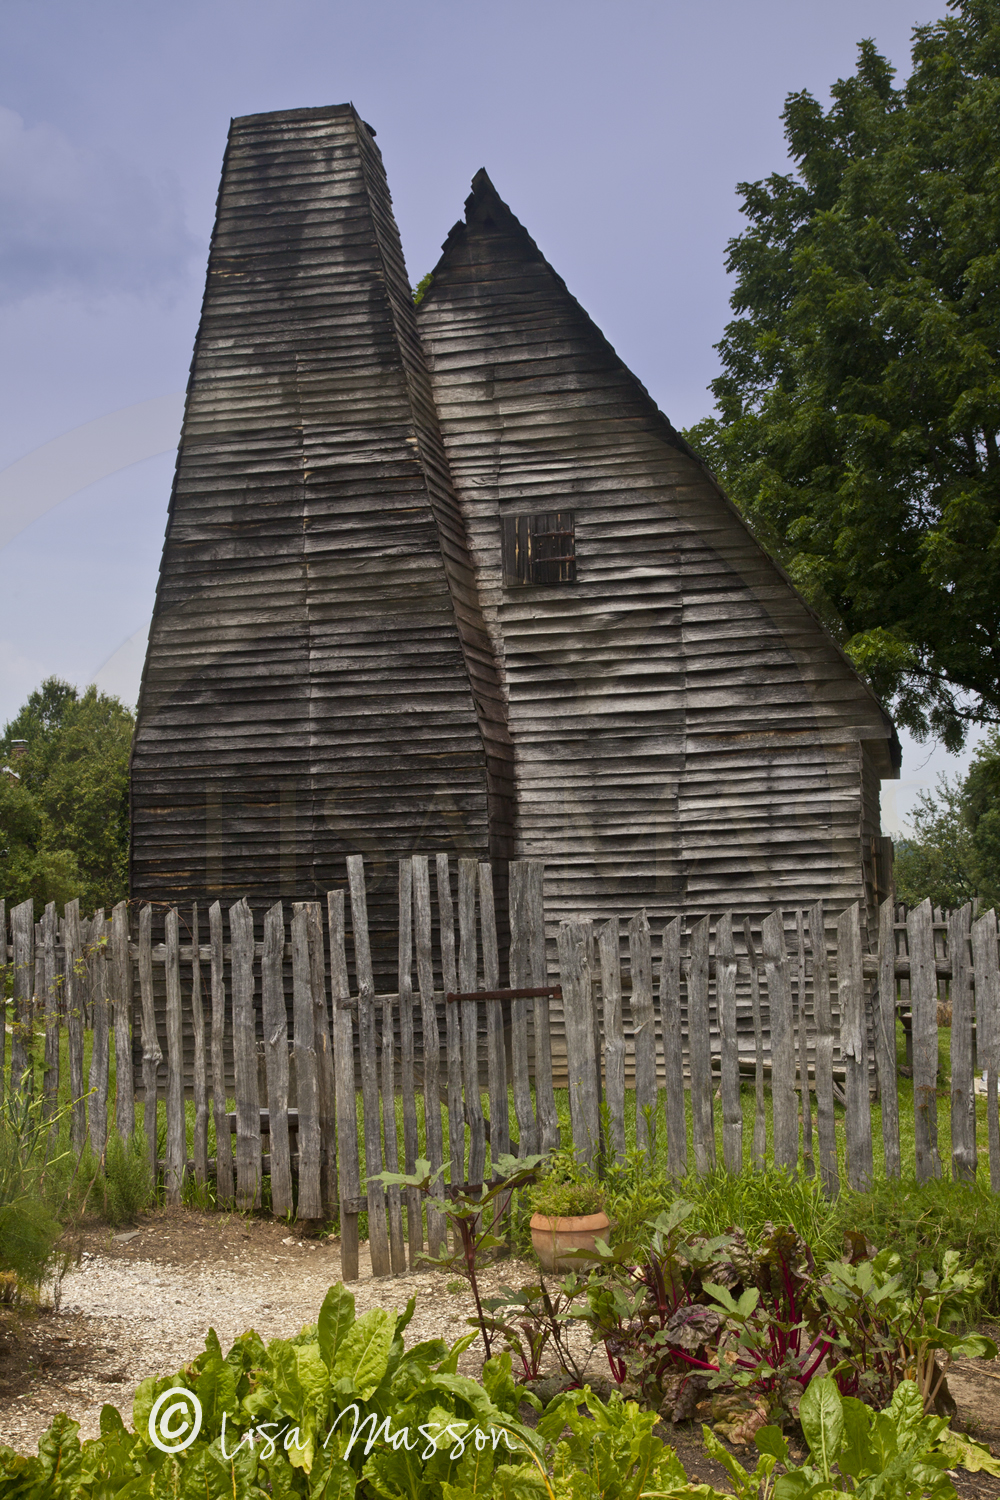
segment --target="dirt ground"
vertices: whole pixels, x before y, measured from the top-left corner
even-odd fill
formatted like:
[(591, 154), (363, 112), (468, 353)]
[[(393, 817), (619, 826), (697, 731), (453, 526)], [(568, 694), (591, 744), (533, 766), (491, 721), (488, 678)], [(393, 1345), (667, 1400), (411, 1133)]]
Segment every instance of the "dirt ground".
[[(97, 1435), (101, 1406), (109, 1401), (129, 1420), (135, 1388), (144, 1377), (172, 1372), (201, 1352), (208, 1327), (214, 1327), (224, 1348), (250, 1326), (266, 1339), (290, 1334), (315, 1319), (327, 1287), (341, 1278), (337, 1240), (301, 1238), (280, 1222), (183, 1209), (165, 1209), (145, 1216), (137, 1228), (117, 1233), (95, 1224), (78, 1241), (79, 1260), (37, 1309), (0, 1309), (0, 1443), (30, 1453), (56, 1413), (64, 1411), (81, 1424), (82, 1437)], [(359, 1314), (372, 1306), (401, 1307), (416, 1292), (418, 1308), (406, 1335), (409, 1341), (438, 1336), (452, 1341), (467, 1332), (473, 1308), (469, 1294), (448, 1292), (449, 1274), (424, 1270), (388, 1280), (374, 1280), (362, 1245), (360, 1279), (351, 1285)], [(960, 1413), (955, 1425), (1000, 1453), (1000, 1360), (962, 1362), (948, 1377)], [(730, 1490), (726, 1472), (705, 1454), (698, 1426), (684, 1423), (668, 1432), (690, 1476)], [(1000, 1480), (959, 1472), (954, 1483), (964, 1500), (1000, 1500)], [(533, 1275), (530, 1265), (507, 1260), (483, 1277), (486, 1296), (504, 1283), (518, 1287)], [(585, 1337), (580, 1343), (588, 1379), (599, 1382), (608, 1374), (601, 1350), (587, 1350)], [(483, 1352), (477, 1343), (462, 1358), (463, 1373), (477, 1374)], [(746, 1450), (733, 1450), (745, 1464), (755, 1457)], [(986, 1328), (996, 1342), (1000, 1329)]]

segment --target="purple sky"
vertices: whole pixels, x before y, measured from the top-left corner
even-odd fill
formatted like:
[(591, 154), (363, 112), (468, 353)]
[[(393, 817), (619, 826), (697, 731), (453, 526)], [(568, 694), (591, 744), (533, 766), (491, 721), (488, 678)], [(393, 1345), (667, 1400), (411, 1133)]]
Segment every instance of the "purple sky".
[[(779, 116), (786, 93), (807, 87), (826, 101), (831, 81), (854, 70), (856, 42), (869, 35), (905, 74), (912, 28), (942, 14), (945, 0), (757, 0), (615, 0), (511, 0), (405, 3), (401, 0), (174, 0), (156, 6), (127, 0), (5, 0), (0, 15), (0, 548), (0, 723), (51, 672), (81, 684), (94, 679), (134, 702), (159, 557), (172, 465), (170, 454), (134, 459), (176, 441), (173, 397), (184, 388), (198, 317), (216, 190), (231, 115), (351, 100), (379, 133), (412, 282), (431, 267), (481, 165), (561, 275), (674, 423), (682, 427), (708, 413), (716, 343), (729, 313), (724, 244), (741, 226), (734, 184), (787, 168)], [(907, 749), (903, 778), (924, 783), (951, 760), (939, 753), (918, 773), (930, 747)], [(904, 786), (885, 823), (895, 826), (912, 791)]]

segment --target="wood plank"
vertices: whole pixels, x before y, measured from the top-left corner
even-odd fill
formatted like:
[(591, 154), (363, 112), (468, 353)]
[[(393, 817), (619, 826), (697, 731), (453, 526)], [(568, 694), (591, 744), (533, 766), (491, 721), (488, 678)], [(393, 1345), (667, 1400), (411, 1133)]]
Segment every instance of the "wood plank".
[(345, 1282), (357, 1280), (359, 1273), (359, 1233), (357, 1209), (350, 1206), (360, 1199), (360, 1168), (357, 1125), (353, 1018), (346, 955), (345, 932), (345, 894), (342, 888), (329, 891), (327, 897), (332, 1009), (332, 1035), (336, 1090), (337, 1133), (340, 1203), (340, 1244), (341, 1277)]
[(796, 973), (796, 989), (797, 1009), (796, 1022), (799, 1064), (799, 1089), (801, 1101), (803, 1166), (806, 1177), (812, 1179), (815, 1174), (811, 1096), (809, 1076), (809, 1063), (808, 1026), (806, 1000), (806, 959), (805, 914), (800, 908), (796, 913), (797, 956)]
[[(98, 909), (91, 922), (88, 947), (90, 954), (88, 962), (93, 1019), (93, 1034), (89, 1080), (90, 1091), (88, 1117), (91, 1151), (102, 1165), (106, 1156), (109, 1077), (110, 1006), (107, 983), (107, 944), (109, 923), (105, 921), (103, 909)], [(18, 973), (25, 971), (17, 962), (18, 940), (15, 928), (15, 988), (18, 982)], [(11, 913), (13, 921), (18, 909)], [(15, 1016), (20, 1013), (15, 1006)]]
[[(511, 1055), (515, 1112), (518, 1123), (518, 1157), (537, 1154), (538, 1149), (538, 1129), (531, 1095), (528, 1020), (534, 1004), (528, 999), (511, 1000)], [(511, 988), (529, 988), (530, 961), (527, 914), (528, 875), (527, 861), (510, 861), (508, 869), (510, 930), (509, 972)]]
[(918, 1183), (942, 1176), (938, 1144), (936, 1093), (938, 1065), (937, 990), (931, 903), (927, 900), (907, 914), (907, 935), (910, 963), (910, 986), (912, 1013), (914, 1114), (915, 1118), (915, 1172)]
[(845, 1095), (846, 1167), (849, 1186), (856, 1192), (869, 1192), (873, 1177), (873, 1155), (864, 987), (859, 903), (855, 903), (838, 917), (837, 933), (838, 971), (837, 975), (842, 1059), (845, 1072)]
[[(473, 1190), (482, 1185), (485, 1174), (485, 1127), (480, 1088), (478, 1050), (478, 1005), (476, 1001), (462, 1001), (461, 1006), (461, 1023), (465, 1116), (469, 1129), (468, 1182)], [(460, 992), (473, 994), (478, 988), (478, 954), (476, 924), (476, 892), (478, 880), (478, 862), (472, 858), (460, 858), (458, 896), (459, 942), (458, 964)]]
[(379, 1086), (375, 1026), (375, 993), (368, 927), (364, 867), (362, 855), (350, 855), (347, 860), (350, 893), (356, 981), (358, 986), (358, 1016), (359, 1062), (361, 1076), (369, 1227), (369, 1244), (373, 1276), (387, 1278), (392, 1272), (388, 1233), (385, 1189), (377, 1177), (383, 1170)]
[(692, 1114), (692, 1134), (696, 1173), (702, 1176), (715, 1169), (716, 1163), (710, 1033), (709, 988), (709, 919), (707, 915), (693, 926), (690, 937), (691, 957), (687, 985), (690, 1089)]
[(167, 1043), (165, 1193), (167, 1204), (180, 1204), (187, 1156), (183, 1085), (183, 1037), (179, 943), (179, 915), (176, 907), (171, 907), (166, 914), (165, 929), (167, 960), (165, 971), (166, 987), (166, 1037)]
[(732, 928), (732, 914), (728, 912), (718, 919), (716, 927), (716, 988), (721, 1054), (721, 1095), (723, 1126), (723, 1161), (727, 1170), (736, 1173), (742, 1171), (742, 1136), (743, 1124), (740, 1091), (736, 996), (737, 964)]
[(596, 1080), (596, 1063), (591, 1012), (592, 1002), (590, 955), (591, 928), (589, 923), (567, 922), (560, 925), (557, 944), (566, 1033), (567, 1065), (571, 1126), (574, 1149), (580, 1161), (589, 1166), (593, 1164), (599, 1150), (600, 1124)]
[[(502, 1005), (495, 1002), (486, 1004), (488, 1087), (490, 1107), (490, 1150), (491, 1162), (510, 1154), (509, 1109)], [(478, 874), (479, 880), (480, 924), (483, 953), (484, 986), (488, 990), (498, 990), (500, 979), (498, 944), (491, 865), (480, 861)]]
[[(420, 854), (412, 856), (414, 926), (418, 985), (420, 994), (423, 1066), (423, 1086), (426, 1151), (433, 1173), (443, 1166), (443, 1136), (440, 1106), (440, 1040), (433, 980), (431, 937), (432, 931), (428, 857)], [(428, 1248), (432, 1258), (441, 1255), (445, 1247), (446, 1223), (443, 1212), (443, 1188), (439, 1175), (434, 1182), (426, 1203)]]
[(142, 1079), (144, 1103), (143, 1122), (147, 1153), (154, 1183), (158, 1174), (157, 1089), (158, 1071), (163, 1059), (157, 1031), (151, 954), (152, 940), (152, 907), (147, 903), (140, 907), (138, 972), (141, 1004)]
[[(419, 1144), (416, 1097), (412, 978), (413, 956), (412, 927), (412, 859), (406, 858), (399, 861), (398, 893), (398, 980), (401, 1050), (401, 1086), (403, 1117), (404, 1173), (412, 1175), (419, 1155)], [(411, 1271), (419, 1263), (423, 1246), (423, 1211), (420, 1191), (411, 1187), (406, 1193), (408, 1259)]]
[[(43, 979), (39, 987), (38, 1000), (42, 1007), (44, 1027), (44, 1055), (42, 1111), (44, 1119), (52, 1120), (58, 1110), (61, 1018), (56, 960), (57, 920), (55, 903), (46, 903), (41, 921), (41, 942), (36, 955), (41, 961)], [(128, 1085), (131, 1092), (131, 1077)]]
[(833, 1085), (833, 1061), (834, 1039), (829, 971), (826, 944), (823, 903), (819, 901), (812, 906), (809, 913), (809, 927), (813, 974), (814, 1015), (816, 1030), (816, 1055), (817, 1135), (820, 1177), (824, 1192), (829, 1198), (839, 1194), (839, 1171), (836, 1138)]
[(194, 1046), (193, 1067), (193, 1086), (194, 1116), (193, 1145), (194, 1173), (196, 1182), (205, 1183), (208, 1177), (208, 1111), (204, 1000), (202, 988), (200, 953), (200, 921), (198, 904), (194, 903), (192, 909), (192, 967), (191, 990), (192, 1022)]
[(110, 956), (116, 1073), (116, 1128), (123, 1142), (131, 1140), (135, 1126), (134, 1088), (132, 1050), (132, 974), (129, 947), (128, 902), (122, 901), (113, 908), (111, 920)]
[(619, 1163), (624, 1164), (626, 1157), (624, 1116), (625, 1098), (625, 1041), (623, 1028), (619, 918), (612, 918), (597, 931), (603, 1015), (605, 1086), (610, 1126), (610, 1149)]
[(762, 951), (767, 985), (771, 1043), (771, 1078), (775, 1166), (786, 1166), (794, 1173), (798, 1168), (799, 1138), (798, 1106), (795, 1085), (796, 1064), (790, 974), (781, 913), (776, 911), (765, 918), (762, 927)]
[(335, 1082), (330, 1025), (326, 996), (326, 961), (321, 903), (311, 900), (307, 905), (306, 919), (310, 964), (310, 985), (313, 1003), (313, 1044), (316, 1057), (321, 1149), (321, 1192), (325, 1217), (332, 1219), (337, 1214), (339, 1201), (337, 1177)]
[(998, 1090), (998, 1074), (1000, 1070), (1000, 957), (998, 953), (998, 927), (996, 910), (990, 909), (973, 924), (971, 932), (975, 981), (976, 1024), (979, 1067), (986, 1073), (987, 1088), (986, 1103), (991, 1191), (1000, 1194), (1000, 1094)]
[(289, 1053), (287, 1015), (283, 979), (284, 928), (283, 906), (280, 901), (273, 904), (264, 916), (264, 949), (261, 968), (262, 988), (262, 1013), (267, 1089), (270, 1164), (271, 1212), (277, 1218), (284, 1218), (294, 1209), (288, 1121), (289, 1095)]
[(216, 901), (209, 908), (211, 994), (212, 1000), (211, 1058), (212, 1072), (213, 1114), (216, 1138), (216, 1192), (219, 1203), (226, 1207), (234, 1201), (232, 1146), (229, 1128), (224, 1054), (226, 998), (224, 965), (223, 922), (220, 903)]
[(765, 1105), (763, 1028), (760, 995), (760, 964), (753, 940), (749, 918), (744, 918), (744, 933), (750, 973), (752, 1019), (755, 1043), (755, 1110), (751, 1159), (754, 1169), (761, 1170), (766, 1166), (766, 1120)]
[(948, 920), (948, 947), (953, 971), (949, 989), (952, 1011), (950, 1060), (951, 1064), (951, 1122), (952, 1172), (955, 1180), (975, 1181), (977, 1171), (976, 1115), (973, 1038), (974, 1005), (969, 957), (969, 944), (972, 906), (968, 903), (959, 910), (951, 911)]
[(628, 923), (631, 984), (631, 1010), (635, 1055), (636, 1135), (638, 1149), (648, 1152), (651, 1160), (655, 1154), (655, 1130), (657, 1103), (656, 1049), (650, 930), (645, 909), (641, 909)]
[[(893, 906), (891, 897), (881, 903), (879, 911), (879, 938), (877, 996), (875, 1015), (876, 1059), (879, 1082), (884, 1165), (886, 1177), (897, 1179), (901, 1176), (901, 1165), (896, 1048), (896, 980), (894, 971), (895, 943), (893, 928)], [(969, 1020), (971, 1033), (971, 1013)]]
[(292, 905), (291, 933), (293, 1000), (293, 1045), (295, 1065), (297, 1108), (298, 1181), (297, 1220), (319, 1221), (323, 1216), (319, 1082), (314, 1036), (314, 1017), (311, 964), (306, 904), (297, 902)]
[[(236, 1115), (236, 1205), (245, 1211), (259, 1207), (261, 1201), (262, 1167), (255, 1003), (254, 956), (254, 916), (245, 897), (228, 909), (232, 948), (231, 978), (232, 988), (233, 1045)], [(303, 1147), (300, 1135), (300, 1160)]]
[[(551, 1017), (548, 997), (536, 997), (534, 1001), (535, 1094), (540, 1150), (545, 1153), (559, 1146), (560, 1132), (554, 1096), (551, 1048)], [(529, 860), (527, 864), (527, 886), (525, 904), (530, 987), (546, 987), (548, 983), (545, 934), (544, 895), (544, 866), (541, 860)]]
[(678, 917), (667, 923), (663, 930), (659, 996), (664, 1049), (665, 1106), (667, 1133), (667, 1171), (676, 1181), (686, 1176), (688, 1167), (687, 1135), (683, 1065), (681, 996), (681, 963), (680, 946), (682, 919)]
[[(381, 1086), (384, 1129), (384, 1155), (386, 1172), (399, 1173), (399, 1161), (396, 1112), (396, 1058), (393, 1004), (391, 997), (385, 995), (382, 1000), (381, 1055)], [(391, 1270), (395, 1276), (406, 1272), (406, 1247), (403, 1226), (401, 1189), (397, 1186), (389, 1186), (386, 1195)], [(459, 1090), (459, 1105), (462, 1097)]]
[[(452, 1185), (464, 1183), (466, 1177), (461, 1034), (461, 1018), (455, 1005), (445, 1005), (449, 1156), (450, 1162), (449, 1179)], [(448, 855), (439, 853), (435, 861), (443, 987), (446, 993), (454, 993), (458, 987), (454, 918)]]
[[(65, 904), (63, 924), (65, 1005), (71, 1105), (70, 1124), (70, 1139), (73, 1150), (79, 1154), (85, 1146), (87, 1131), (84, 1079), (84, 1049), (85, 989), (82, 933), (78, 898)], [(5, 941), (3, 904), (0, 900), (0, 944)], [(0, 1073), (3, 1069), (3, 1044), (0, 1040)], [(4, 977), (4, 966), (0, 964), (0, 983)], [(3, 1099), (2, 1085), (0, 1085), (0, 1104)]]

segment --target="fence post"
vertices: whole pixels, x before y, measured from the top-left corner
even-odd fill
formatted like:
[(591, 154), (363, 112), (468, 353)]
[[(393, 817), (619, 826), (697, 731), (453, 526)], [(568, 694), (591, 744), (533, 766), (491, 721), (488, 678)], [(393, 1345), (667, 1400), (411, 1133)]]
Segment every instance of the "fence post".
[(107, 996), (107, 928), (103, 909), (99, 909), (91, 921), (89, 935), (90, 956), (88, 962), (93, 1020), (93, 1037), (89, 1080), (90, 1090), (88, 1115), (91, 1150), (100, 1162), (104, 1162), (107, 1139), (107, 1116), (109, 1077), (109, 1004)]
[[(82, 973), (82, 945), (79, 900), (75, 899), (65, 904), (63, 922), (65, 1003), (70, 1081), (71, 1108), (70, 1137), (73, 1149), (78, 1153), (83, 1150), (86, 1140), (86, 1105), (84, 1085), (84, 1011)], [(0, 932), (3, 932), (3, 913), (0, 901)], [(3, 1064), (2, 1043), (0, 1045), (0, 1072)]]
[(971, 922), (971, 904), (966, 904), (959, 910), (951, 911), (948, 920), (948, 946), (951, 965), (950, 995), (952, 1008), (951, 1047), (951, 1120), (952, 1172), (955, 1180), (975, 1180), (977, 1171), (976, 1116), (973, 1057), (973, 998), (968, 956), (968, 947)]
[(241, 1209), (257, 1208), (261, 1200), (262, 1158), (256, 1041), (254, 964), (255, 949), (253, 913), (244, 897), (229, 909), (231, 952), (233, 1039), (236, 1091), (236, 1202)]
[(778, 1166), (787, 1166), (794, 1174), (798, 1165), (799, 1132), (798, 1105), (795, 1086), (795, 1049), (790, 980), (782, 917), (779, 910), (765, 917), (762, 927), (762, 951), (767, 982), (770, 1025), (774, 1163)]
[(194, 1109), (193, 1154), (195, 1179), (197, 1183), (206, 1183), (208, 1176), (208, 1151), (207, 1146), (208, 1124), (207, 1073), (205, 1038), (205, 1018), (201, 976), (200, 921), (198, 903), (192, 905), (192, 925), (191, 929), (192, 957), (191, 998), (193, 1038), (193, 1091)]
[[(363, 857), (351, 854), (347, 860), (351, 905), (356, 980), (358, 985), (359, 1057), (362, 1087), (370, 1252), (373, 1275), (379, 1279), (391, 1275), (391, 1261), (388, 1238), (385, 1189), (377, 1177), (383, 1170), (375, 1029), (374, 984), (369, 941)], [(436, 1110), (440, 1134), (440, 1109), (438, 1104)]]
[(938, 1144), (936, 1095), (938, 1063), (937, 1006), (937, 982), (931, 904), (929, 899), (907, 914), (907, 932), (909, 955), (913, 1045), (913, 1075), (915, 1134), (915, 1172), (918, 1183), (942, 1176)]
[(716, 927), (716, 990), (721, 1052), (721, 1086), (723, 1125), (723, 1159), (726, 1170), (736, 1173), (742, 1171), (742, 1144), (743, 1122), (740, 1094), (736, 993), (737, 964), (732, 931), (732, 914), (727, 912), (718, 921)]
[(861, 942), (859, 905), (855, 903), (838, 918), (838, 993), (841, 1017), (841, 1051), (845, 1070), (846, 1125), (846, 1164), (849, 1185), (856, 1192), (870, 1191), (873, 1172), (873, 1154)]
[[(491, 1162), (510, 1152), (509, 1115), (502, 1006), (499, 1001), (486, 1002), (488, 1089), (490, 1104), (490, 1140)], [(498, 947), (491, 865), (480, 861), (478, 870), (481, 932), (485, 989), (493, 991), (499, 988), (500, 979)]]
[[(296, 1213), (298, 1220), (320, 1220), (323, 1210), (321, 1183), (321, 1140), (317, 1062), (314, 1041), (314, 1020), (310, 955), (305, 903), (293, 903), (291, 926), (293, 978), (293, 1029), (297, 1098), (298, 1197)], [(234, 1028), (236, 1012), (234, 991)]]
[[(462, 1073), (461, 1018), (455, 1004), (445, 1004), (449, 1152), (450, 1160), (450, 1181), (452, 1188), (459, 1187), (466, 1181), (465, 1126), (462, 1095), (463, 1078)], [(451, 894), (449, 860), (447, 855), (438, 853), (435, 860), (443, 986), (446, 993), (458, 991), (455, 937), (454, 912)]]
[(977, 1037), (980, 1064), (987, 1074), (987, 1113), (991, 1190), (995, 1193), (1000, 1192), (1000, 1113), (998, 1109), (998, 1062), (1000, 1058), (1000, 964), (998, 957), (997, 913), (991, 908), (972, 927)]
[(157, 1105), (157, 1075), (162, 1056), (157, 1033), (153, 984), (151, 927), (152, 921), (152, 908), (147, 904), (141, 908), (139, 918), (138, 961), (141, 1008), (142, 1075), (144, 1102), (144, 1131), (153, 1180), (157, 1182), (158, 1174)]
[[(43, 1113), (46, 1119), (52, 1119), (58, 1109), (60, 1046), (60, 1020), (59, 989), (56, 970), (56, 949), (57, 921), (55, 904), (51, 902), (45, 906), (41, 923), (41, 951), (37, 956), (41, 961), (43, 978), (42, 993), (38, 998), (43, 1007), (44, 1029)], [(127, 1081), (131, 1092), (131, 1076)]]
[(577, 1154), (585, 1164), (592, 1165), (599, 1148), (599, 1116), (592, 1008), (591, 974), (589, 956), (591, 927), (589, 923), (568, 922), (561, 925), (557, 941), (566, 1037), (570, 1113), (573, 1143)]
[[(641, 909), (630, 921), (628, 926), (631, 984), (631, 1013), (635, 1055), (636, 1140), (639, 1149), (654, 1153), (657, 1093), (655, 1023), (654, 1018), (650, 929), (645, 909)], [(649, 1110), (649, 1128), (645, 1119)]]
[(839, 1176), (834, 1107), (833, 1080), (833, 1051), (834, 1043), (829, 968), (827, 955), (823, 903), (819, 900), (809, 911), (810, 943), (812, 954), (814, 1007), (816, 1031), (816, 1052), (817, 1134), (820, 1174), (823, 1190), (829, 1198), (839, 1193)]
[[(511, 1001), (511, 1053), (515, 1110), (519, 1129), (519, 1157), (537, 1154), (538, 1149), (538, 1129), (531, 1097), (528, 1038), (528, 1014), (532, 1002), (523, 999)], [(509, 959), (510, 983), (513, 988), (531, 987), (527, 913), (528, 879), (527, 861), (517, 860), (509, 863), (509, 912), (510, 946)]]
[(664, 1051), (665, 1079), (665, 1109), (667, 1129), (667, 1171), (675, 1180), (686, 1176), (688, 1163), (687, 1136), (683, 1064), (681, 995), (681, 959), (680, 952), (682, 919), (678, 917), (667, 923), (663, 929), (659, 994)]
[(13, 1095), (23, 1087), (28, 1093), (34, 1088), (31, 1056), (31, 1040), (33, 1023), (34, 963), (34, 926), (33, 903), (30, 899), (12, 908), (10, 915), (13, 952), (13, 994), (14, 1016), (12, 1040), (10, 1086)]
[(800, 908), (796, 913), (797, 955), (797, 1025), (799, 1060), (800, 1095), (802, 1103), (802, 1145), (805, 1174), (809, 1178), (813, 1178), (815, 1174), (811, 1093), (809, 1082), (808, 1053), (808, 1027), (806, 1009), (806, 966), (804, 913)]
[[(412, 860), (405, 858), (399, 861), (399, 922), (398, 979), (401, 1049), (401, 1084), (403, 1115), (404, 1171), (412, 1175), (418, 1156), (418, 1130), (415, 1091), (415, 1058), (412, 979), (413, 957), (412, 927), (413, 923), (412, 874)], [(406, 1194), (408, 1259), (411, 1271), (420, 1259), (423, 1246), (423, 1214), (420, 1191), (415, 1188), (407, 1188)], [(476, 1136), (473, 1131), (473, 1152)]]
[(262, 1012), (268, 1104), (269, 1144), (272, 1214), (282, 1218), (291, 1211), (294, 1202), (291, 1170), (288, 1110), (289, 1104), (289, 1059), (287, 1017), (283, 980), (284, 936), (283, 904), (279, 900), (265, 913), (261, 972), (262, 980)]
[(624, 1121), (625, 1093), (625, 1046), (622, 1015), (622, 1003), (619, 919), (613, 918), (598, 930), (597, 935), (601, 972), (601, 985), (605, 1050), (605, 1084), (610, 1123), (611, 1147), (618, 1161), (624, 1164), (626, 1152)]
[(360, 1197), (360, 1168), (358, 1144), (352, 1006), (347, 969), (345, 939), (345, 902), (343, 889), (328, 891), (327, 900), (331, 974), (333, 1051), (336, 1083), (337, 1134), (340, 1196), (341, 1277), (345, 1282), (359, 1279), (359, 1238), (357, 1202)]
[[(424, 1092), (425, 1134), (428, 1159), (433, 1172), (443, 1166), (443, 1135), (440, 1104), (440, 1042), (433, 979), (431, 936), (432, 931), (428, 857), (415, 854), (412, 858), (415, 942), (418, 985), (420, 994)], [(434, 1181), (427, 1203), (427, 1240), (431, 1256), (442, 1254), (446, 1239), (446, 1222), (440, 1205), (443, 1199), (443, 1186), (439, 1175)]]
[(220, 1203), (230, 1204), (234, 1197), (232, 1143), (228, 1117), (224, 1049), (226, 991), (225, 993), (223, 926), (220, 902), (216, 901), (209, 908), (212, 1007), (211, 1044), (213, 1110), (216, 1132), (216, 1172), (217, 1196)]
[(707, 915), (693, 926), (690, 936), (691, 955), (687, 989), (690, 1082), (692, 1117), (692, 1133), (696, 1172), (702, 1176), (715, 1169), (716, 1163), (710, 1029), (709, 972), (710, 919)]
[(133, 1072), (131, 1011), (132, 1007), (132, 973), (129, 946), (128, 903), (122, 900), (113, 909), (111, 919), (111, 966), (116, 1074), (116, 1127), (123, 1141), (131, 1140), (135, 1127), (135, 1094)]
[[(166, 1037), (167, 1045), (165, 1187), (166, 1201), (171, 1204), (179, 1204), (186, 1166), (186, 1136), (183, 1088), (182, 1016), (179, 947), (179, 915), (175, 906), (166, 915), (165, 936)], [(240, 1079), (237, 1075), (237, 1111), (240, 1107), (241, 1094)]]
[(881, 903), (879, 912), (878, 1001), (875, 1020), (876, 1040), (876, 1056), (880, 1089), (883, 1149), (886, 1177), (898, 1179), (901, 1174), (896, 1047), (896, 1000), (894, 917), (892, 897)]
[(326, 968), (322, 908), (318, 901), (307, 902), (306, 920), (310, 967), (310, 986), (313, 1004), (313, 1038), (316, 1057), (321, 1149), (321, 1191), (325, 1217), (333, 1217), (338, 1205), (336, 1138), (335, 1082), (329, 1019), (326, 1001)]
[(755, 1109), (751, 1160), (755, 1169), (763, 1169), (766, 1164), (766, 1127), (762, 1017), (760, 995), (760, 964), (753, 940), (750, 919), (745, 916), (743, 926), (750, 978), (752, 1020), (755, 1040)]

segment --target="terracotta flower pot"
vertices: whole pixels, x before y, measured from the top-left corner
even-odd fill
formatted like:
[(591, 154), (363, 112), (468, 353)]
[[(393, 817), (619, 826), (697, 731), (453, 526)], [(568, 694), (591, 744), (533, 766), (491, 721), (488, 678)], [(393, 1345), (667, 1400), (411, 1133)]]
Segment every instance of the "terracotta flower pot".
[(543, 1270), (568, 1272), (578, 1267), (583, 1270), (584, 1264), (565, 1257), (568, 1252), (580, 1249), (594, 1251), (596, 1239), (609, 1239), (610, 1221), (606, 1213), (602, 1212), (574, 1217), (552, 1217), (539, 1213), (534, 1214), (530, 1222), (532, 1243)]

